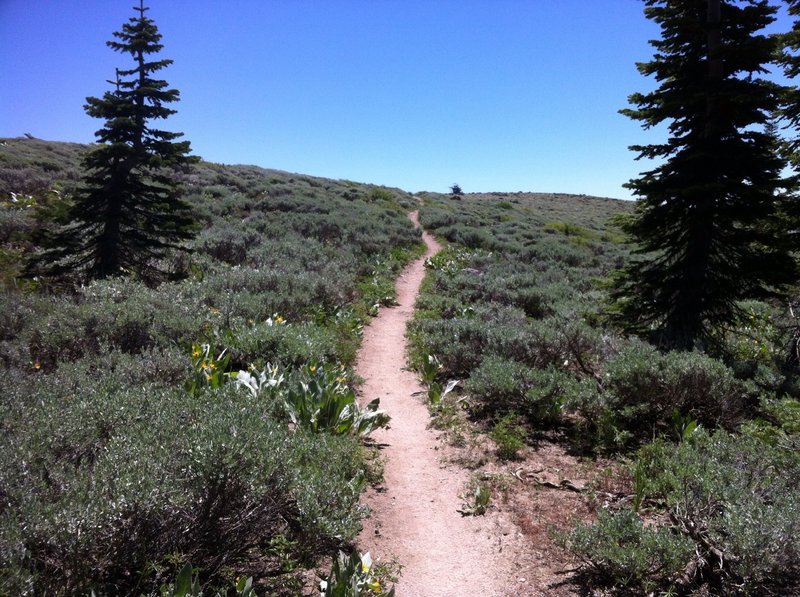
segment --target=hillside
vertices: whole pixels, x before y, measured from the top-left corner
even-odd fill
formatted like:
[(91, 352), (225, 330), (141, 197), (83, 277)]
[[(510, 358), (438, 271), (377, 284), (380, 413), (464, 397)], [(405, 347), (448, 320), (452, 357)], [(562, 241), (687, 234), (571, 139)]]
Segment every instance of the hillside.
[(358, 499), (371, 467), (358, 435), (289, 431), (287, 414), (273, 395), (240, 391), (224, 374), (241, 370), (264, 372), (272, 381), (263, 387), (299, 393), (305, 383), (345, 400), (355, 386), (350, 368), (362, 329), (377, 306), (393, 300), (393, 280), (402, 265), (419, 252), (419, 234), (405, 216), (412, 198), (400, 190), (241, 166), (201, 163), (181, 176), (202, 224), (189, 256), (175, 255), (166, 266), (187, 279), (151, 288), (133, 279), (113, 279), (56, 292), (15, 280), (22, 255), (31, 249), (40, 212), (57, 212), (76, 184), (81, 145), (7, 138), (0, 143), (1, 242), (4, 268), (0, 332), (0, 374), (7, 390), (0, 402), (0, 570), (0, 593), (78, 594), (93, 588), (98, 594), (153, 593), (188, 561), (202, 570), (202, 579), (225, 584), (238, 573), (256, 576), (259, 592), (294, 595), (305, 580), (297, 573), (354, 536), (359, 524)]
[[(426, 274), (407, 329), (408, 363), (427, 387), (422, 396), (441, 444), (430, 451), (467, 474), (461, 514), (511, 523), (523, 551), (513, 563), (514, 584), (519, 595), (696, 594), (791, 594), (798, 589), (800, 542), (800, 407), (795, 354), (797, 324), (782, 304), (746, 302), (741, 327), (720, 333), (714, 353), (666, 353), (614, 329), (607, 321), (607, 281), (632, 256), (615, 222), (633, 209), (631, 203), (602, 198), (539, 193), (411, 194), (398, 189), (244, 166), (200, 163), (179, 175), (202, 226), (188, 254), (171, 254), (162, 265), (184, 279), (152, 286), (128, 277), (62, 287), (18, 278), (23, 257), (36, 249), (36, 232), (62, 211), (79, 181), (81, 145), (28, 139), (1, 139), (0, 144), (0, 372), (5, 388), (0, 410), (0, 594), (158, 594), (187, 563), (197, 567), (205, 587), (228, 591), (237, 577), (252, 576), (258, 595), (308, 595), (338, 550), (371, 550), (371, 537), (361, 535), (365, 497), (384, 492), (382, 447), (365, 437), (386, 423), (380, 412), (348, 406), (363, 387), (353, 368), (365, 325), (395, 298), (394, 281), (405, 266), (424, 254), (420, 235), (406, 215), (417, 208), (421, 225), (445, 246), (425, 262)], [(404, 562), (383, 562), (376, 573), (385, 587)], [(393, 537), (373, 535), (375, 544), (390, 548)]]

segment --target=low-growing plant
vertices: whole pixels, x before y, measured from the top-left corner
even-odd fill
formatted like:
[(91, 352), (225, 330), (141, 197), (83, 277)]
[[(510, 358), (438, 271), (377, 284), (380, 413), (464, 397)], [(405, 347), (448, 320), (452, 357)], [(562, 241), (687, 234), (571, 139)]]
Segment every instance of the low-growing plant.
[(628, 510), (616, 511), (600, 509), (596, 523), (589, 525), (579, 523), (569, 535), (560, 537), (561, 542), (582, 562), (584, 575), (591, 577), (594, 583), (615, 589), (631, 591), (635, 594), (652, 594), (656, 591), (669, 591), (675, 587), (678, 578), (694, 554), (694, 546), (691, 541), (668, 528), (645, 526), (636, 514)]
[(476, 482), (471, 492), (467, 497), (468, 501), (463, 504), (459, 511), (463, 516), (480, 516), (485, 514), (488, 510), (490, 504), (492, 493), (491, 487), (488, 483)]
[(383, 589), (379, 579), (374, 575), (371, 553), (359, 554), (355, 552), (348, 556), (345, 552), (339, 551), (334, 559), (330, 574), (320, 581), (320, 597), (394, 597), (395, 593), (394, 586), (387, 591)]
[(209, 388), (216, 389), (222, 386), (230, 377), (230, 373), (227, 369), (230, 362), (230, 355), (223, 350), (217, 354), (213, 345), (208, 343), (194, 343), (192, 347), (192, 359), (193, 375), (186, 383), (186, 388), (190, 395), (194, 395), (203, 388)]
[(442, 367), (442, 366), (439, 360), (435, 355), (429, 354), (426, 359), (422, 362), (421, 369), (421, 381), (426, 384), (430, 385), (435, 382), (438, 375)]
[[(210, 595), (201, 588), (199, 577), (199, 573), (193, 568), (191, 564), (187, 563), (178, 574), (173, 584), (161, 586), (160, 597), (204, 597), (204, 593)], [(256, 593), (253, 588), (253, 580), (251, 576), (247, 578), (241, 578), (236, 581), (234, 588), (236, 597), (257, 597)], [(215, 591), (215, 597), (222, 597), (221, 593)]]
[(432, 382), (429, 387), (427, 393), (429, 403), (435, 406), (440, 404), (442, 400), (456, 388), (460, 384), (460, 380), (449, 380), (444, 387), (438, 382)]
[(285, 379), (284, 374), (279, 367), (268, 363), (265, 369), (257, 373), (254, 366), (249, 370), (241, 370), (231, 375), (237, 385), (246, 388), (253, 398), (257, 398), (265, 392), (275, 393), (283, 386)]
[(496, 444), (498, 457), (503, 460), (514, 460), (518, 458), (518, 453), (525, 445), (527, 434), (526, 430), (520, 419), (520, 417), (514, 413), (510, 413), (503, 416), (493, 427), (491, 431), (490, 436)]
[(376, 398), (362, 408), (358, 405), (354, 391), (347, 383), (346, 372), (340, 368), (309, 365), (301, 376), (285, 387), (281, 393), (284, 406), (289, 417), (295, 426), (316, 433), (350, 434), (363, 437), (369, 434), (376, 429), (388, 427), (390, 416), (379, 409), (380, 399)]

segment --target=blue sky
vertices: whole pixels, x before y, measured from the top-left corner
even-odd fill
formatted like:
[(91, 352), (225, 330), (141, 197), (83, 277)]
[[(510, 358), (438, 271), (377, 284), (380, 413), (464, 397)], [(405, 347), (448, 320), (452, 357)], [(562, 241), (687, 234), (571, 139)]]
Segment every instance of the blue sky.
[[(643, 131), (638, 124), (618, 114), (630, 93), (652, 89), (652, 83), (638, 74), (634, 62), (648, 60), (652, 53), (647, 41), (658, 36), (658, 28), (644, 18), (639, 0), (149, 0), (150, 12), (164, 38), (161, 57), (175, 60), (162, 75), (182, 96), (165, 128), (184, 132), (196, 154), (214, 162), (252, 164), (313, 175), (395, 186), (411, 191), (443, 191), (456, 182), (466, 191), (529, 191), (579, 193), (624, 198), (630, 195), (621, 185), (648, 167), (626, 148), (631, 144), (661, 141), (658, 131)], [(130, 61), (104, 44), (133, 14), (134, 0), (0, 0), (0, 137), (30, 134), (48, 140), (91, 142), (101, 122), (84, 114), (85, 96), (102, 96), (116, 67), (127, 68)]]

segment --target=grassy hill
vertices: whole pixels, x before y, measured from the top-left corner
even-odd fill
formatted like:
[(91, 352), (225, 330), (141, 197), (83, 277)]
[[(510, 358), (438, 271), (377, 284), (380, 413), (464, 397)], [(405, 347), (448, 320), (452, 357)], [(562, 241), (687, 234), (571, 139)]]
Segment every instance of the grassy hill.
[[(631, 205), (609, 200), (532, 194), (453, 196), (427, 194), (419, 216), (424, 226), (452, 243), (429, 262), (429, 272), (410, 331), (413, 362), (431, 383), (432, 415), (455, 444), (469, 445), (469, 428), (475, 424), (495, 441), (497, 459), (509, 461), (500, 474), (484, 453), (471, 458), (479, 485), (503, 496), (504, 503), (530, 532), (533, 546), (556, 542), (581, 564), (570, 581), (577, 594), (791, 594), (797, 590), (800, 540), (800, 489), (796, 481), (800, 468), (800, 404), (797, 399), (796, 322), (783, 304), (741, 303), (745, 315), (739, 325), (718, 334), (714, 353), (663, 353), (643, 341), (621, 335), (605, 321), (607, 280), (630, 257), (613, 222), (627, 213)], [(532, 467), (540, 471), (551, 457), (552, 486), (567, 494), (576, 488), (567, 474), (586, 479), (583, 500), (541, 496), (538, 484), (520, 485), (518, 473)], [(450, 380), (460, 380), (463, 390), (442, 395)], [(538, 532), (543, 520), (554, 525), (550, 532)], [(572, 516), (585, 518), (575, 526), (568, 521)], [(543, 549), (550, 559), (556, 551)]]
[[(0, 374), (6, 389), (0, 403), (0, 594), (152, 593), (187, 561), (202, 569), (202, 579), (226, 586), (238, 574), (256, 575), (260, 592), (297, 594), (298, 572), (352, 538), (359, 525), (358, 497), (371, 472), (368, 456), (357, 436), (289, 429), (290, 414), (270, 390), (279, 387), (300, 400), (304, 383), (336, 397), (352, 395), (352, 363), (362, 327), (378, 305), (393, 301), (393, 280), (401, 266), (420, 251), (420, 237), (405, 215), (414, 203), (409, 194), (396, 189), (310, 177), (252, 167), (200, 163), (182, 177), (203, 226), (188, 255), (173, 255), (166, 266), (187, 276), (184, 281), (151, 288), (133, 279), (111, 279), (61, 291), (19, 283), (15, 277), (43, 210), (59, 210), (78, 182), (78, 165), (84, 146), (26, 139), (0, 140), (0, 242), (4, 267), (0, 300)], [(254, 395), (228, 380), (222, 372), (266, 372), (271, 382)]]
[[(596, 523), (561, 529), (560, 544), (582, 563), (573, 581), (583, 590), (628, 594), (786, 594), (796, 590), (800, 559), (800, 419), (793, 342), (798, 325), (780, 304), (746, 303), (742, 325), (720, 334), (716, 354), (665, 353), (609, 327), (604, 316), (608, 278), (630, 255), (614, 222), (631, 211), (631, 203), (592, 197), (528, 193), (412, 196), (402, 190), (256, 168), (202, 162), (180, 176), (202, 225), (188, 255), (171, 255), (163, 265), (186, 278), (153, 288), (133, 279), (111, 279), (69, 289), (18, 280), (19, 267), (46, 215), (62, 211), (79, 181), (79, 161), (85, 145), (7, 138), (0, 141), (0, 373), (5, 390), (0, 407), (0, 594), (157, 594), (187, 561), (200, 568), (204, 584), (227, 589), (238, 575), (254, 576), (260, 594), (295, 595), (308, 585), (303, 572), (353, 539), (360, 524), (358, 498), (365, 485), (380, 478), (380, 464), (355, 431), (337, 434), (308, 425), (301, 412), (310, 399), (346, 400), (357, 384), (350, 369), (363, 327), (378, 305), (392, 303), (394, 277), (420, 250), (420, 237), (405, 215), (419, 206), (422, 224), (449, 244), (432, 260), (412, 325), (410, 362), (430, 385), (433, 422), (463, 439), (462, 429), (491, 437), (497, 450), (480, 458), (500, 465), (545, 445), (558, 446), (593, 468), (601, 457), (621, 494), (605, 509), (596, 485), (581, 494)], [(443, 393), (449, 380), (461, 381), (454, 392)]]

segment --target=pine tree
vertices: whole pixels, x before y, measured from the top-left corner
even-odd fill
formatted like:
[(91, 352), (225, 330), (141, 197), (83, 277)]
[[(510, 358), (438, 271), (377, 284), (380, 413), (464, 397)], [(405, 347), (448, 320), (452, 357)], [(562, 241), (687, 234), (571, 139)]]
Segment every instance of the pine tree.
[(714, 331), (734, 322), (739, 314), (738, 302), (743, 299), (776, 296), (795, 280), (799, 269), (791, 251), (789, 230), (780, 214), (795, 180), (781, 177), (785, 162), (779, 155), (772, 117), (784, 88), (763, 78), (765, 66), (775, 59), (776, 40), (760, 32), (774, 20), (775, 8), (763, 0), (645, 0), (645, 15), (660, 25), (662, 38), (651, 42), (657, 52), (651, 61), (637, 65), (642, 74), (655, 77), (659, 88), (649, 93), (629, 96), (634, 107), (621, 112), (643, 123), (645, 129), (667, 122), (669, 134), (665, 143), (631, 147), (642, 157), (658, 159), (661, 164), (627, 184), (639, 199), (634, 214), (624, 227), (636, 243), (636, 258), (618, 274), (612, 294), (614, 302), (613, 318), (628, 331), (648, 335), (666, 349), (688, 349), (705, 346)]
[(176, 111), (165, 106), (179, 100), (179, 92), (153, 75), (170, 64), (172, 60), (150, 60), (149, 56), (161, 51), (160, 35), (154, 22), (145, 16), (146, 9), (141, 0), (136, 15), (130, 19), (107, 45), (117, 52), (131, 55), (133, 68), (118, 71), (113, 90), (105, 93), (102, 98), (88, 97), (84, 110), (92, 117), (105, 119), (105, 125), (95, 133), (99, 145), (88, 153), (83, 160), (84, 175), (83, 184), (67, 217), (68, 222), (45, 241), (46, 251), (34, 259), (28, 269), (28, 273), (57, 276), (73, 272), (91, 279), (133, 273), (147, 280), (161, 280), (166, 274), (158, 268), (157, 261), (165, 256), (170, 249), (182, 249), (182, 243), (193, 236), (194, 223), (189, 205), (180, 198), (180, 189), (174, 177), (175, 171), (193, 162), (188, 141), (176, 141), (182, 134), (152, 128), (151, 121), (167, 118)]
[[(780, 61), (787, 79), (796, 79), (800, 74), (800, 0), (786, 0), (787, 9), (790, 16), (795, 17), (791, 30), (781, 36), (782, 52)], [(788, 127), (795, 130), (795, 136), (789, 139), (785, 144), (789, 160), (796, 169), (800, 166), (800, 136), (796, 135), (800, 127), (800, 90), (795, 86), (787, 88), (784, 95), (784, 104), (780, 112)]]

